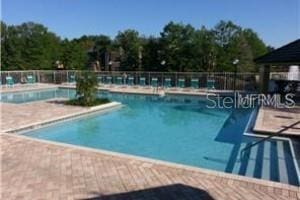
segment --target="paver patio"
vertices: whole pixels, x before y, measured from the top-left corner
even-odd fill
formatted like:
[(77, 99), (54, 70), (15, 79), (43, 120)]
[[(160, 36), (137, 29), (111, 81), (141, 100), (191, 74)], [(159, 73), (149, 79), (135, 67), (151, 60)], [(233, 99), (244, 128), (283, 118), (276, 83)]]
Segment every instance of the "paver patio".
[(130, 199), (213, 199), (228, 199), (247, 199), (251, 200), (256, 199), (266, 200), (271, 199), (281, 199), (283, 200), (300, 198), (300, 190), (295, 187), (280, 188), (269, 185), (249, 182), (242, 179), (233, 179), (216, 174), (211, 174), (195, 170), (186, 169), (173, 166), (114, 155), (41, 142), (17, 136), (1, 134), (2, 178), (2, 199), (91, 199), (113, 199), (117, 200)]
[(278, 109), (270, 107), (261, 107), (258, 114), (255, 125), (254, 130), (258, 132), (271, 133), (275, 134), (281, 130), (286, 128), (286, 130), (282, 131), (281, 135), (289, 135), (300, 136), (300, 124), (296, 124), (295, 126), (291, 127), (290, 126), (295, 123), (300, 122), (300, 107), (290, 108), (289, 110), (288, 108), (282, 109), (284, 108)]

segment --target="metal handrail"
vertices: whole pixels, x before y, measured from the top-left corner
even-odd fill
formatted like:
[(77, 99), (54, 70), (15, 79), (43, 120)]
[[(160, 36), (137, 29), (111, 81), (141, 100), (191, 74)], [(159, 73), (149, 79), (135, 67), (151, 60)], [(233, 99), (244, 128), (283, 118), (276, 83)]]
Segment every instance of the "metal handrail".
[(300, 124), (300, 121), (298, 121), (290, 125), (285, 127), (279, 131), (274, 134), (273, 134), (258, 141), (248, 146), (244, 147), (241, 151), (241, 155), (242, 159), (244, 156), (244, 152), (247, 150), (248, 150), (257, 145), (260, 144), (260, 143), (272, 138), (273, 137), (277, 136), (286, 130), (287, 130), (294, 127), (295, 126), (299, 124)]

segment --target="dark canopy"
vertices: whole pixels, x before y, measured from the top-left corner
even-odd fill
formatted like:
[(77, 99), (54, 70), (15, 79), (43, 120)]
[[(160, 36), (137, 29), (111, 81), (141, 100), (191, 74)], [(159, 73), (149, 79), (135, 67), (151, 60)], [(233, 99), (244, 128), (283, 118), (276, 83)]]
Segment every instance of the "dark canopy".
[(300, 64), (300, 39), (297, 40), (292, 42), (275, 50), (260, 57), (255, 59), (254, 61), (258, 64)]

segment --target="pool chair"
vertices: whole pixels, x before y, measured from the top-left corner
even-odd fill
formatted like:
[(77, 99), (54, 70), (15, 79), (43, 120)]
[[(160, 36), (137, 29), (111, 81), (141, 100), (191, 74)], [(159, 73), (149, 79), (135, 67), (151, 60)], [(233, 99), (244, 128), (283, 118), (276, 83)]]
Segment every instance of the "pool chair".
[(104, 83), (104, 77), (102, 76), (97, 76), (97, 81), (98, 85), (100, 85)]
[(130, 86), (133, 86), (134, 84), (134, 77), (128, 77), (128, 83), (126, 83)]
[(12, 77), (10, 76), (6, 76), (6, 87), (14, 87), (14, 81)]
[(164, 81), (164, 88), (171, 88), (171, 78), (165, 78)]
[(123, 83), (123, 78), (121, 77), (116, 77), (116, 85), (122, 85)]
[(183, 89), (185, 86), (185, 79), (183, 78), (179, 78), (178, 81), (177, 87)]
[(112, 77), (111, 76), (107, 76), (106, 78), (106, 82), (104, 82), (108, 85), (111, 85), (112, 83)]
[(34, 84), (35, 83), (35, 79), (33, 75), (27, 75), (27, 83), (30, 84)]
[(139, 86), (144, 87), (146, 86), (146, 78), (144, 77), (139, 77)]
[(211, 79), (208, 79), (207, 82), (207, 90), (214, 90), (215, 88), (215, 80)]
[(151, 87), (156, 88), (158, 87), (158, 78), (151, 78)]
[(198, 89), (199, 89), (199, 79), (193, 78), (191, 80), (191, 88), (195, 90)]
[(68, 79), (68, 83), (71, 83), (72, 84), (76, 82), (75, 79), (75, 75), (70, 75)]

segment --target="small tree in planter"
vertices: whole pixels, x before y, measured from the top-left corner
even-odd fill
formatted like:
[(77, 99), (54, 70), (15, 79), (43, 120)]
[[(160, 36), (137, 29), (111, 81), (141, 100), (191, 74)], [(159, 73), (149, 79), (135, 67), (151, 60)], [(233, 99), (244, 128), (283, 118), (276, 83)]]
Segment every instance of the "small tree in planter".
[(92, 105), (96, 98), (97, 88), (97, 82), (96, 77), (91, 73), (87, 73), (87, 72), (85, 73), (81, 73), (78, 77), (77, 75), (76, 84), (76, 95), (78, 99), (83, 105), (88, 105), (86, 106)]
[(93, 73), (86, 72), (82, 72), (82, 73), (77, 74), (76, 81), (76, 99), (73, 99), (67, 102), (68, 105), (72, 105), (89, 106), (94, 106), (99, 105), (110, 102), (108, 99), (104, 98), (97, 98), (97, 85), (98, 85), (96, 77)]

